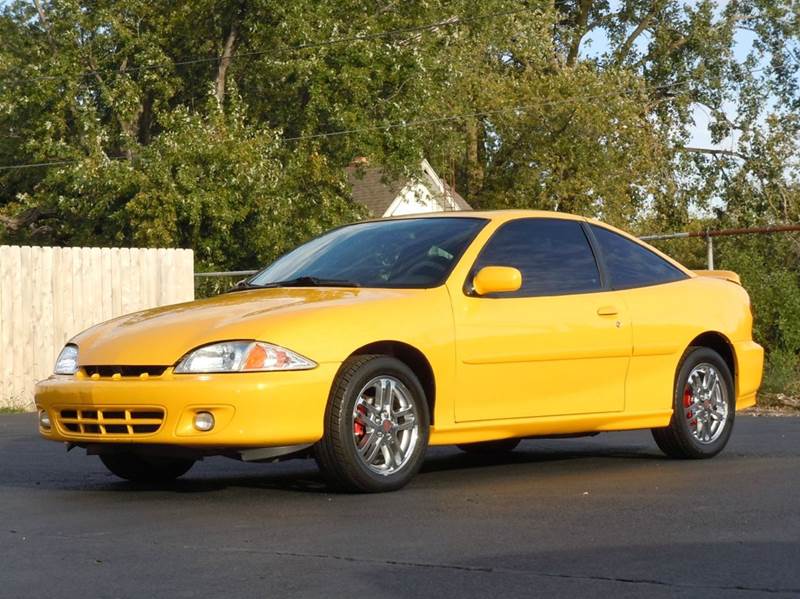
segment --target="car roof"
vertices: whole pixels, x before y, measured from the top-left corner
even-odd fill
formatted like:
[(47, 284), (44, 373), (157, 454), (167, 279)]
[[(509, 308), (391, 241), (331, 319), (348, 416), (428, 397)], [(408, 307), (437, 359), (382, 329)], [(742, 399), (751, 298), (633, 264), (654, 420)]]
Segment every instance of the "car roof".
[(561, 212), (539, 210), (519, 209), (501, 209), (499, 210), (448, 211), (400, 215), (369, 220), (399, 220), (433, 218), (452, 218), (456, 217), (467, 218), (480, 218), (495, 221), (506, 221), (521, 218), (530, 218), (534, 217), (543, 218), (556, 218), (560, 219), (585, 221), (594, 220), (581, 216), (573, 214)]

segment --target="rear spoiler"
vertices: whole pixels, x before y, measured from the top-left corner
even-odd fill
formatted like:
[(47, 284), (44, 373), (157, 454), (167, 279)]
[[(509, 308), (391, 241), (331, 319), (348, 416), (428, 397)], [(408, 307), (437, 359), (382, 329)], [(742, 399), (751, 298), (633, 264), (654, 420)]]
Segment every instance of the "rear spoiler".
[(741, 285), (740, 276), (736, 272), (724, 270), (695, 270), (694, 273), (699, 276), (704, 277), (710, 277), (723, 279)]

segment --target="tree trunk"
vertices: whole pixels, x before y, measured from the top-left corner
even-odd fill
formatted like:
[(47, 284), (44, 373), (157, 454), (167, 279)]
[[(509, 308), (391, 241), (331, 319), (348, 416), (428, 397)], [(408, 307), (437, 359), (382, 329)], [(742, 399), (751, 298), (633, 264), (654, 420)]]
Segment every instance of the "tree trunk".
[(467, 180), (466, 191), (469, 196), (474, 198), (482, 189), (484, 178), (483, 151), (482, 147), (484, 134), (484, 130), (483, 125), (479, 119), (470, 119), (465, 122), (466, 134), (466, 170)]
[(222, 56), (219, 63), (218, 70), (215, 82), (215, 94), (218, 102), (221, 106), (224, 103), (226, 79), (226, 73), (231, 62), (232, 58), (233, 50), (238, 34), (238, 22), (234, 19), (231, 24), (229, 32), (225, 42)]
[(580, 0), (579, 6), (579, 10), (571, 43), (566, 62), (567, 66), (571, 67), (575, 65), (579, 54), (580, 46), (583, 38), (586, 34), (589, 15), (593, 4), (593, 0)]
[(50, 28), (49, 23), (42, 5), (40, 0), (34, 0), (34, 4), (36, 9), (43, 28), (47, 33), (50, 38)]
[(637, 26), (625, 40), (619, 48), (615, 52), (615, 60), (616, 64), (621, 64), (629, 54), (635, 42), (638, 38), (655, 20), (656, 14), (663, 7), (663, 2), (655, 2), (651, 9), (642, 19)]
[(141, 110), (138, 119), (138, 141), (141, 145), (145, 146), (149, 144), (152, 136), (151, 131), (153, 120), (153, 103), (154, 99), (152, 93), (147, 93), (142, 103)]

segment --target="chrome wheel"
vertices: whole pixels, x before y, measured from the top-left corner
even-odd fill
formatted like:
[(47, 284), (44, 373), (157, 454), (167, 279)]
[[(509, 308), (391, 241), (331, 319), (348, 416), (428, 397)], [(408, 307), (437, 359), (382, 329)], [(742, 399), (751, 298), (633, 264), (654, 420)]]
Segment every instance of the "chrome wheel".
[(708, 363), (700, 363), (692, 369), (686, 381), (683, 392), (683, 399), (684, 415), (687, 421), (690, 433), (700, 443), (706, 445), (713, 443), (722, 435), (728, 420), (729, 411), (727, 391), (715, 366)]
[(352, 412), (353, 432), (353, 440), (357, 454), (364, 465), (375, 473), (387, 476), (395, 473), (404, 467), (413, 455), (419, 439), (418, 415), (411, 393), (402, 382), (392, 376), (382, 375), (370, 380), (359, 392)]

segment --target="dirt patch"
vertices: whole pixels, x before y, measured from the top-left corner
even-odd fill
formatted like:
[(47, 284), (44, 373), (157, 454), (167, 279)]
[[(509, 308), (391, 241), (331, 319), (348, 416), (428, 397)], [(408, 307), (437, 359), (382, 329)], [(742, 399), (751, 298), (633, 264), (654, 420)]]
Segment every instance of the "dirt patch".
[(800, 396), (788, 395), (781, 393), (759, 393), (756, 406), (743, 411), (742, 413), (758, 416), (800, 416)]

